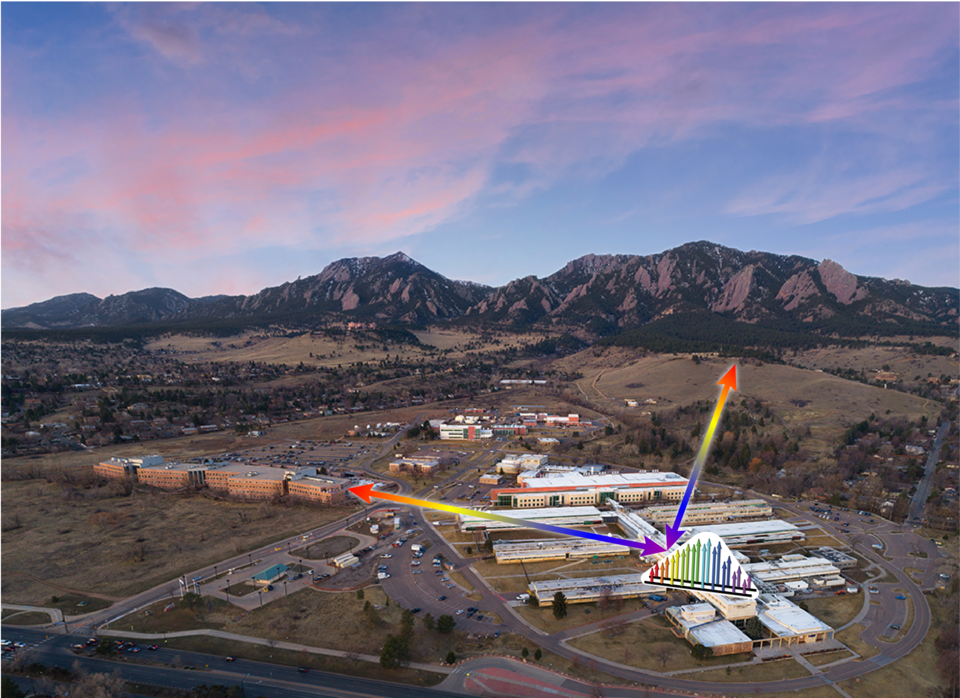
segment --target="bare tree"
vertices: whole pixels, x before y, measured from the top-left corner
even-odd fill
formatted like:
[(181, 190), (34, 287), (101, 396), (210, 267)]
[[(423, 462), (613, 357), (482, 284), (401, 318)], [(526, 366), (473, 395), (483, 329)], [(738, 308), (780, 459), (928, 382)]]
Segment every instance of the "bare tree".
[(660, 662), (664, 668), (668, 662), (672, 658), (673, 651), (671, 647), (667, 645), (660, 645), (657, 649), (655, 655)]
[(89, 698), (117, 698), (125, 693), (126, 685), (125, 681), (116, 672), (111, 675), (101, 673), (84, 675), (76, 685), (75, 695), (79, 695)]
[(598, 683), (592, 684), (590, 694), (592, 698), (604, 698), (604, 689), (602, 685)]

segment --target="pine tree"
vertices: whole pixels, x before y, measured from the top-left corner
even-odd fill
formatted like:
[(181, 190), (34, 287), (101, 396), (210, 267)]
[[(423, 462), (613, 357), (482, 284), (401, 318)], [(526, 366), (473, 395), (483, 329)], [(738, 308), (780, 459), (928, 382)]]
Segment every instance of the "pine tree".
[(567, 600), (565, 596), (562, 592), (559, 591), (555, 593), (553, 599), (553, 613), (556, 619), (563, 619), (567, 614)]

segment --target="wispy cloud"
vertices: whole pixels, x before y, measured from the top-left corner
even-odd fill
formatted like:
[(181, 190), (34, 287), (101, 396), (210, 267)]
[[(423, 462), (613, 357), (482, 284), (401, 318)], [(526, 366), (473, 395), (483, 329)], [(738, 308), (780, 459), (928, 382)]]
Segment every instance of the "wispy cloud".
[[(904, 210), (956, 188), (956, 167), (942, 158), (943, 133), (956, 125), (956, 88), (918, 100), (910, 90), (931, 80), (957, 50), (955, 5), (700, 5), (527, 6), (306, 6), (201, 3), (110, 5), (109, 18), (121, 33), (90, 59), (90, 70), (129, 62), (132, 79), (103, 96), (47, 113), (23, 108), (17, 94), (5, 94), (3, 121), (3, 268), (40, 267), (79, 235), (110, 240), (120, 257), (158, 268), (160, 260), (198, 260), (263, 243), (303, 250), (380, 245), (422, 234), (473, 212), (482, 193), (513, 206), (564, 181), (590, 182), (614, 175), (634, 152), (712, 137), (730, 124), (748, 130), (784, 129), (815, 144), (825, 134), (858, 133), (837, 158), (820, 146), (787, 168), (772, 158), (719, 213), (738, 216), (780, 215), (794, 224)], [(626, 201), (620, 210), (636, 210), (638, 202)]]

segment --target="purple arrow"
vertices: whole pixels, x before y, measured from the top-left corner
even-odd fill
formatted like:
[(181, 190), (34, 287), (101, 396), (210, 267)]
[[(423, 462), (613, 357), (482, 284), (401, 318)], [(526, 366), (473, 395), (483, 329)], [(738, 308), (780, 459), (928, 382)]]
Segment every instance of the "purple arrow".
[(653, 555), (651, 554), (666, 552), (667, 548), (665, 548), (655, 541), (646, 536), (641, 548), (640, 555), (642, 556)]

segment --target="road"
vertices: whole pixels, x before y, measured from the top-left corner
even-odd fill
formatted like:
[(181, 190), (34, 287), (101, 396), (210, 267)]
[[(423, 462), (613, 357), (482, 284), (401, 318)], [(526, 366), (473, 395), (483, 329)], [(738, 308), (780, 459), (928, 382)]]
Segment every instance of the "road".
[[(788, 503), (758, 495), (795, 516), (812, 521), (834, 535), (844, 535), (840, 524), (848, 524), (864, 539), (858, 552), (898, 581), (875, 585), (879, 590), (880, 607), (870, 608), (869, 625), (860, 637), (881, 649), (881, 653), (870, 660), (835, 665), (820, 673), (791, 680), (762, 683), (723, 683), (716, 692), (777, 692), (809, 688), (858, 676), (906, 655), (920, 643), (930, 627), (930, 611), (919, 587), (902, 570), (905, 565), (923, 570), (923, 587), (932, 586), (941, 552), (933, 543), (880, 518), (874, 525), (859, 521), (854, 513), (844, 511), (841, 522), (814, 520), (808, 505)], [(486, 635), (497, 629), (528, 637), (544, 649), (571, 660), (592, 660), (600, 670), (625, 679), (668, 689), (707, 693), (713, 688), (697, 681), (651, 673), (578, 652), (564, 643), (568, 637), (593, 628), (587, 626), (551, 636), (531, 626), (512, 609), (508, 599), (496, 592), (469, 567), (469, 562), (428, 522), (427, 511), (415, 507), (408, 516), (423, 532), (422, 537), (432, 542), (431, 552), (439, 551), (458, 568), (484, 601), (464, 600), (462, 590), (449, 590), (446, 601), (437, 600), (444, 592), (432, 567), (421, 565), (422, 575), (412, 575), (409, 548), (390, 548), (396, 573), (383, 587), (405, 608), (418, 606), (436, 616), (473, 605), (502, 617), (502, 624), (456, 616), (459, 628)], [(238, 662), (227, 669), (219, 667), (220, 658), (177, 651), (186, 663), (216, 664), (201, 681), (196, 673), (168, 667), (135, 667), (129, 671), (146, 672), (164, 686), (192, 681), (245, 682), (247, 673), (264, 683), (262, 695), (296, 695), (305, 680), (329, 693), (306, 693), (302, 695), (342, 695), (336, 691), (355, 691), (362, 695), (425, 695), (421, 689), (314, 672), (304, 676), (288, 668), (254, 662)], [(75, 658), (68, 649), (78, 635), (91, 636), (94, 626), (175, 594), (180, 588), (175, 580), (119, 602), (109, 609), (88, 615), (83, 624), (72, 628), (73, 636), (51, 636), (34, 651), (57, 661)], [(265, 566), (302, 540), (299, 536), (208, 566), (187, 576), (208, 577), (221, 570), (259, 559)], [(915, 615), (910, 627), (898, 643), (877, 642), (878, 636), (886, 632), (890, 623), (903, 622), (905, 602), (894, 599), (894, 588), (902, 588), (913, 602)], [(412, 490), (408, 482), (373, 472), (371, 466), (375, 458), (386, 455), (399, 440), (399, 433), (355, 465), (363, 472), (396, 482), (401, 494)], [(365, 517), (370, 509), (383, 508), (380, 501), (341, 520), (313, 530), (314, 537), (326, 537)], [(636, 690), (608, 688), (605, 695), (637, 696)], [(869, 547), (872, 538), (881, 541), (889, 561)], [(17, 634), (35, 632), (4, 627), (4, 638), (16, 639)], [(641, 610), (619, 620), (634, 620), (650, 614)], [(913, 551), (927, 552), (927, 563), (910, 555)], [(450, 477), (464, 474), (475, 465), (465, 465)], [(479, 660), (462, 665), (468, 670)], [(154, 655), (163, 660), (162, 650)], [(139, 680), (149, 681), (147, 673)]]
[(910, 507), (909, 520), (918, 523), (923, 520), (923, 510), (930, 493), (932, 478), (939, 460), (940, 450), (949, 430), (950, 422), (946, 421), (941, 424), (929, 453), (923, 477), (917, 485), (917, 489)]
[[(76, 638), (60, 635), (47, 636), (41, 631), (24, 629), (4, 628), (4, 639), (25, 642), (31, 660), (52, 667), (71, 668), (75, 662), (91, 673), (118, 673), (128, 681), (174, 688), (188, 689), (203, 685), (243, 686), (245, 696), (271, 698), (330, 696), (334, 698), (355, 698), (359, 696), (409, 698), (428, 696), (436, 698), (454, 698), (457, 694), (429, 688), (385, 682), (312, 670), (304, 675), (293, 667), (243, 660), (227, 663), (222, 657), (178, 650), (141, 651), (133, 660), (129, 654), (119, 661), (71, 652), (70, 645), (76, 642)], [(178, 657), (183, 667), (165, 666), (176, 662)]]

